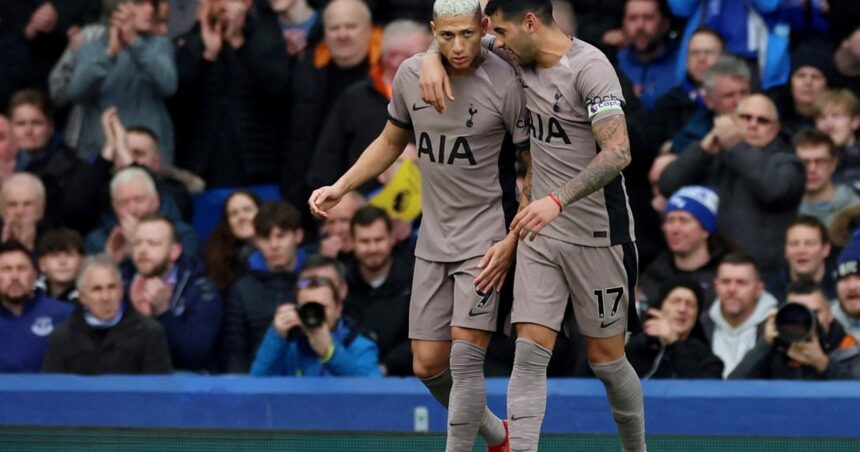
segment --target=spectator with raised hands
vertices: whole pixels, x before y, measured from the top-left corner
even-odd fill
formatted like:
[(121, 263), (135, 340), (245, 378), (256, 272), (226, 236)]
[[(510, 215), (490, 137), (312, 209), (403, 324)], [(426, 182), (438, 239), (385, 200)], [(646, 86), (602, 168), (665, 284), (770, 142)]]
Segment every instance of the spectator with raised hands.
[(173, 126), (164, 101), (176, 91), (178, 84), (173, 45), (167, 38), (155, 35), (156, 0), (139, 0), (118, 5), (111, 16), (110, 24), (105, 36), (83, 45), (78, 55), (78, 60), (67, 89), (70, 98), (82, 106), (82, 121), (81, 136), (78, 144), (80, 155), (95, 155), (106, 139), (97, 125), (103, 109), (109, 106), (116, 106), (124, 123), (131, 125), (145, 125), (153, 130), (160, 140), (159, 147), (166, 162), (172, 163), (174, 157)]
[(285, 126), (279, 123), (285, 115), (286, 106), (284, 97), (290, 78), (291, 63), (284, 49), (284, 42), (275, 22), (262, 20), (253, 5), (253, 0), (200, 0), (197, 5), (198, 25), (178, 40), (176, 59), (180, 84), (179, 94), (174, 103), (174, 119), (183, 127), (177, 143), (180, 165), (203, 178), (208, 187), (227, 188), (276, 182), (280, 173), (280, 132)]
[(779, 138), (779, 120), (776, 109), (771, 100), (762, 95), (752, 95), (741, 102), (735, 114), (715, 117), (713, 129), (701, 141), (690, 146), (664, 170), (660, 179), (660, 190), (666, 196), (686, 185), (698, 183), (713, 187), (720, 199), (717, 231), (740, 251), (752, 256), (765, 274), (772, 272), (782, 263), (782, 247), (785, 229), (795, 216), (804, 192), (804, 172), (802, 164), (789, 145)]
[(45, 187), (39, 178), (30, 173), (23, 172), (14, 174), (5, 180), (0, 188), (0, 219), (2, 219), (2, 233), (0, 233), (0, 241), (17, 240), (31, 251), (35, 251), (35, 245), (39, 235), (45, 226), (44, 218), (45, 214)]
[(685, 379), (708, 378), (720, 379), (723, 368), (722, 361), (713, 354), (699, 320), (700, 314), (704, 311), (703, 304), (704, 294), (698, 281), (687, 279), (670, 279), (664, 282), (660, 290), (660, 296), (647, 312), (648, 319), (643, 324), (644, 331), (632, 337), (626, 346), (626, 353), (638, 375), (643, 378), (681, 378)]

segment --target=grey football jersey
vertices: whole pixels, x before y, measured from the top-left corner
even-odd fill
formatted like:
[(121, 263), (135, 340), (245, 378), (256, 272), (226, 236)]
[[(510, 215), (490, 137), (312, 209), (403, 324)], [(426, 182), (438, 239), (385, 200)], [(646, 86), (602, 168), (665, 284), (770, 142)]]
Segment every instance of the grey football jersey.
[[(520, 73), (525, 89), (528, 112), (527, 126), (531, 136), (531, 150), (533, 169), (533, 197), (538, 200), (561, 187), (578, 174), (589, 164), (599, 151), (591, 126), (593, 122), (611, 115), (621, 114), (624, 101), (616, 72), (602, 52), (586, 42), (576, 39), (557, 65), (549, 68), (532, 67), (522, 68)], [(552, 238), (584, 246), (609, 246), (634, 240), (634, 225), (622, 174), (602, 188), (566, 207), (560, 216), (540, 232)]]
[(389, 120), (401, 127), (413, 130), (418, 150), (418, 164), (422, 178), (422, 220), (415, 255), (426, 260), (441, 262), (456, 262), (484, 254), (494, 242), (503, 239), (507, 232), (502, 205), (502, 190), (499, 179), (499, 156), (506, 133), (511, 133), (514, 143), (527, 145), (529, 140), (525, 126), (525, 100), (522, 86), (513, 68), (495, 54), (482, 49), (484, 60), (471, 75), (450, 77), (456, 101), (446, 100), (446, 110), (441, 114), (420, 99), (418, 82), (422, 53), (401, 63), (393, 84), (393, 95), (388, 107)]

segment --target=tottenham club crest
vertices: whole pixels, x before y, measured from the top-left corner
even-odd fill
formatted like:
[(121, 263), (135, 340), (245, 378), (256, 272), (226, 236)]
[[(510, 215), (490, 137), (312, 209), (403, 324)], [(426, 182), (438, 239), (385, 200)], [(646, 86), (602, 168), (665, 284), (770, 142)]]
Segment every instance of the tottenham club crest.
[(38, 336), (43, 337), (50, 335), (54, 329), (54, 326), (51, 317), (37, 317), (31, 327), (31, 331), (34, 335)]

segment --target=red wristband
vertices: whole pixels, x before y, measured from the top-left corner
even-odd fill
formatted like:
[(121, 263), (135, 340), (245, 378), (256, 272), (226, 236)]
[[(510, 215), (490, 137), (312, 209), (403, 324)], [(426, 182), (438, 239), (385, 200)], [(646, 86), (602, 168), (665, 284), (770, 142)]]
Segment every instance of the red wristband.
[(549, 193), (548, 197), (557, 205), (561, 213), (562, 210), (563, 212), (563, 205), (560, 201), (558, 197), (553, 193)]

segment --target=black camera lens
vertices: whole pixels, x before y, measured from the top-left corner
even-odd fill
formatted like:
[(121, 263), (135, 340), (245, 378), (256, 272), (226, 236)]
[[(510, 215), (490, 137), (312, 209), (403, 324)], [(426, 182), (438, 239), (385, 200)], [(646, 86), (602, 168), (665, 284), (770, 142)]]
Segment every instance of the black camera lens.
[(775, 320), (778, 336), (782, 340), (787, 342), (804, 341), (809, 339), (815, 330), (815, 316), (813, 312), (804, 305), (797, 303), (788, 303), (778, 309)]
[(298, 314), (303, 326), (307, 329), (311, 330), (319, 327), (326, 321), (325, 308), (321, 303), (310, 301), (301, 305), (298, 309)]

